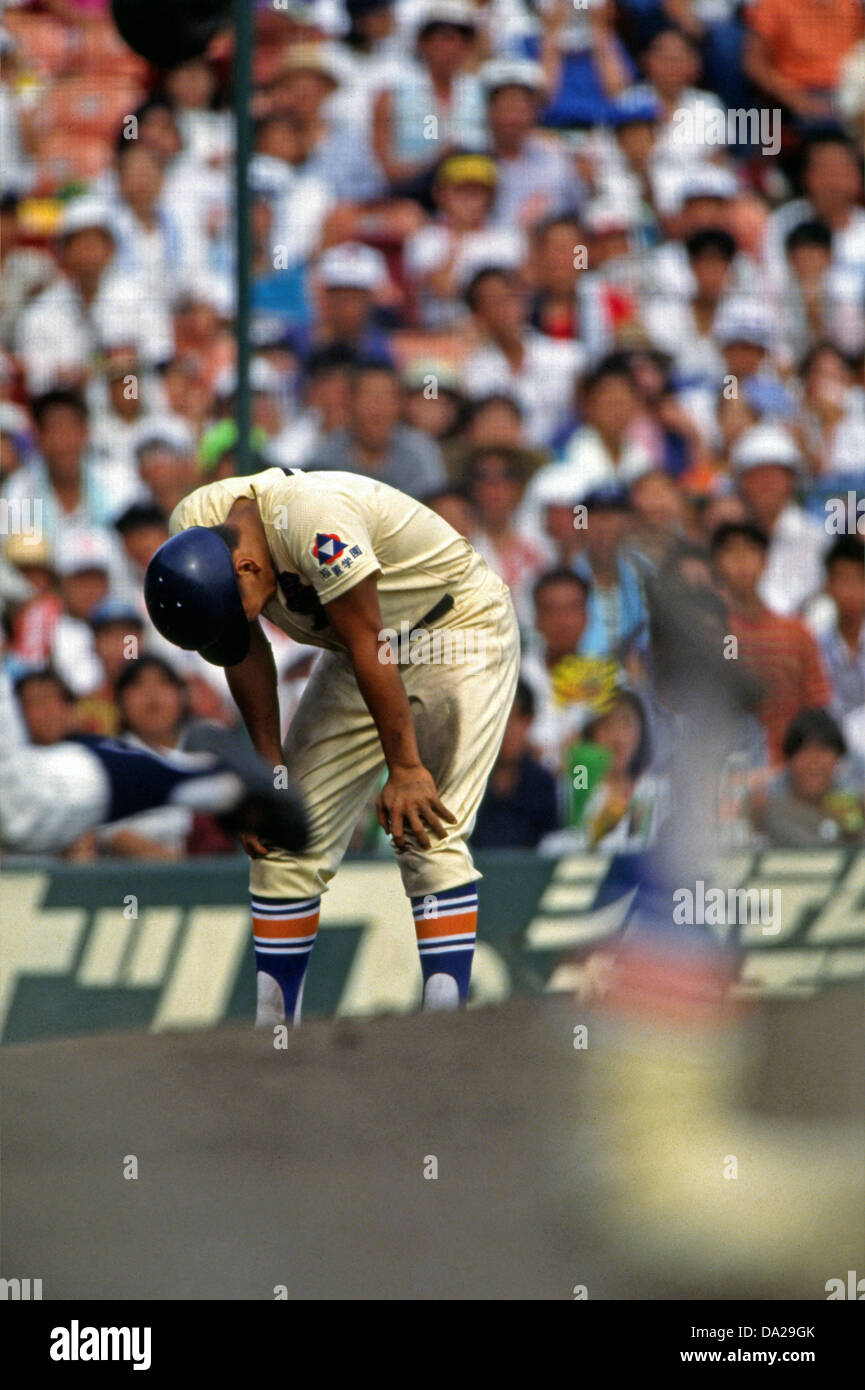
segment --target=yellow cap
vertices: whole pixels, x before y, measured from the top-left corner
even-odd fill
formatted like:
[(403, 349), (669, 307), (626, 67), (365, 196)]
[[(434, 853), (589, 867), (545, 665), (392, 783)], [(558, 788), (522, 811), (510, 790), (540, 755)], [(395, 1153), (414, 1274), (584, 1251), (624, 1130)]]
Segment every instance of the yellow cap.
[(18, 568), (25, 568), (29, 566), (39, 566), (52, 567), (53, 559), (50, 544), (45, 536), (32, 537), (16, 531), (9, 536), (2, 553), (8, 563)]
[(439, 169), (437, 176), (437, 182), (450, 184), (467, 183), (476, 183), (495, 188), (497, 181), (497, 168), (494, 160), (483, 154), (459, 154), (448, 157)]

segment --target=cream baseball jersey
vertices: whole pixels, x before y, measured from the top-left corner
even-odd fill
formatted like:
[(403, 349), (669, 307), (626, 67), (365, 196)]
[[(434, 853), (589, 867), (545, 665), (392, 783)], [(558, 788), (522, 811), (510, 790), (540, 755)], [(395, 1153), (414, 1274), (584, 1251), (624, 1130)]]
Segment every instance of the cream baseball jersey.
[(399, 630), (401, 622), (417, 623), (448, 594), (455, 604), (438, 625), (456, 627), (482, 618), (482, 600), (475, 592), (489, 575), (485, 562), (449, 524), (425, 506), (384, 483), (348, 472), (287, 473), (272, 467), (258, 474), (213, 482), (194, 491), (177, 506), (169, 522), (171, 535), (192, 526), (224, 525), (237, 498), (256, 500), (277, 577), (277, 594), (265, 607), (262, 615), (298, 641), (338, 651), (346, 650), (327, 622), (326, 605), (370, 574), (378, 574), (378, 591), (384, 627)]

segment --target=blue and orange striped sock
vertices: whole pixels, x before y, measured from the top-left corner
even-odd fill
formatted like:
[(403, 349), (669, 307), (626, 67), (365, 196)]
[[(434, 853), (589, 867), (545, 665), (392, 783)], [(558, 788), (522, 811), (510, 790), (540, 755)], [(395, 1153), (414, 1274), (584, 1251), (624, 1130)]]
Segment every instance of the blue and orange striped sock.
[(467, 885), (437, 893), (416, 896), (411, 898), (424, 985), (424, 1008), (455, 1007), (468, 999), (472, 962), (476, 938), (478, 902), (477, 884), (473, 882)]
[(259, 1026), (281, 1021), (277, 985), (282, 996), (285, 1019), (299, 1025), (305, 974), (317, 933), (321, 897), (302, 899), (281, 899), (256, 896), (252, 898), (252, 908), (255, 960), (258, 977), (258, 1007), (257, 1022)]

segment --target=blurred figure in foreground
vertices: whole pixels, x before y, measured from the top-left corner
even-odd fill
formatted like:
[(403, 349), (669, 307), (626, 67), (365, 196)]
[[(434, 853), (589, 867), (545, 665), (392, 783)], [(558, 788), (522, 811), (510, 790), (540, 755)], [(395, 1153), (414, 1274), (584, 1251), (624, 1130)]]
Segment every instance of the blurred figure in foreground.
[[(688, 593), (669, 585), (648, 588), (653, 638), (663, 656), (664, 699), (679, 719), (679, 742), (671, 768), (670, 814), (655, 849), (645, 856), (625, 857), (629, 876), (616, 887), (619, 897), (629, 884), (634, 894), (631, 919), (605, 974), (585, 970), (582, 998), (595, 980), (603, 997), (590, 1029), (592, 1054), (602, 1054), (603, 1064), (588, 1066), (582, 1097), (594, 1117), (596, 1152), (590, 1200), (600, 1229), (636, 1267), (667, 1269), (685, 1284), (694, 1279), (718, 1298), (744, 1286), (765, 1298), (823, 1298), (826, 1272), (858, 1258), (863, 1232), (863, 1191), (860, 1125), (852, 1118), (821, 1118), (820, 1125), (779, 1115), (757, 1116), (745, 1106), (748, 1061), (753, 1045), (734, 994), (740, 921), (737, 914), (719, 936), (701, 921), (675, 926), (674, 895), (724, 881), (725, 866), (717, 861), (717, 780), (735, 723), (752, 699), (741, 664), (724, 661), (716, 631), (699, 629)], [(584, 1166), (572, 1188), (586, 1204)], [(749, 926), (750, 933), (779, 929), (773, 922)]]
[(0, 850), (27, 854), (64, 852), (97, 826), (158, 807), (172, 805), (191, 811), (200, 810), (219, 815), (221, 825), (233, 833), (249, 830), (292, 849), (304, 847), (308, 834), (305, 808), (294, 790), (274, 791), (272, 770), (227, 731), (201, 726), (187, 739), (188, 752), (163, 759), (148, 751), (121, 748), (112, 739), (67, 739), (59, 718), (50, 738), (60, 731), (64, 741), (41, 747), (29, 745), (9, 675), (0, 661)]

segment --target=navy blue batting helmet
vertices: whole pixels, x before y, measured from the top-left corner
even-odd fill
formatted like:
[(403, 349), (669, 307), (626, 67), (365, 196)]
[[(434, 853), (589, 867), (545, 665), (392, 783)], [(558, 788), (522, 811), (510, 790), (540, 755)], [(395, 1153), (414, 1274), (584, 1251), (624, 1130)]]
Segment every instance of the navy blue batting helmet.
[(159, 633), (177, 647), (197, 651), (213, 665), (232, 666), (244, 660), (250, 648), (250, 627), (245, 615), (230, 550), (222, 538), (208, 528), (193, 526), (165, 542), (152, 557), (145, 576), (144, 593), (148, 612)]

